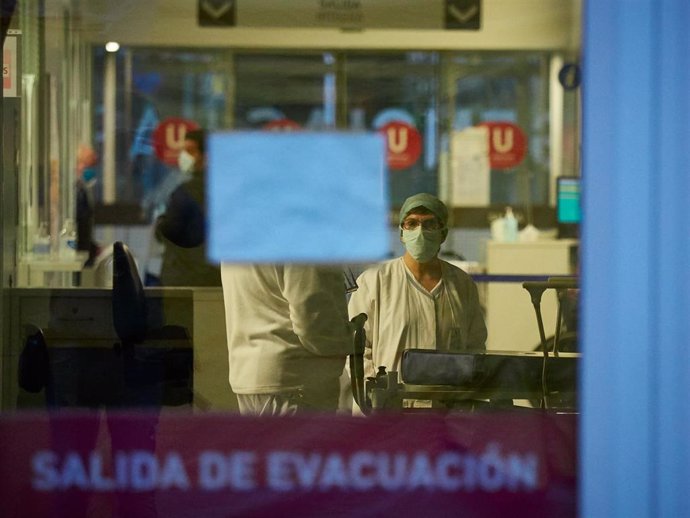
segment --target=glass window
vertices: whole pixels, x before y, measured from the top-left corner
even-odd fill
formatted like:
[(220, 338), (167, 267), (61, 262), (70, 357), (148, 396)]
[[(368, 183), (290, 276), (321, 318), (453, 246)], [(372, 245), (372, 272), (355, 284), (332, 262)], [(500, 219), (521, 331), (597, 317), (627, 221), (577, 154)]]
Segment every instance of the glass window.
[(235, 53), (234, 58), (235, 109), (234, 127), (241, 129), (293, 130), (300, 129), (318, 130), (331, 129), (337, 127), (336, 114), (337, 90), (336, 77), (336, 59), (332, 53), (275, 53), (270, 51), (265, 53)]
[[(491, 170), (489, 196), (484, 206), (497, 205), (549, 206), (550, 202), (549, 79), (549, 53), (489, 52), (455, 53), (429, 52), (291, 52), (287, 53), (181, 49), (124, 48), (112, 55), (99, 46), (93, 49), (94, 147), (102, 155), (106, 65), (110, 59), (114, 64), (115, 142), (115, 198), (118, 204), (140, 205), (146, 214), (166, 199), (175, 173), (175, 164), (157, 157), (154, 130), (167, 118), (180, 118), (210, 129), (317, 129), (339, 128), (385, 131), (393, 146), (408, 145), (389, 166), (391, 204), (398, 207), (408, 195), (417, 192), (439, 192), (439, 176), (451, 133), (491, 121), (513, 122), (524, 134), (526, 153), (518, 165)], [(103, 181), (97, 191), (98, 201), (103, 201)]]
[[(565, 345), (549, 365), (564, 366), (546, 394), (538, 324), (521, 282), (556, 275), (570, 276), (576, 270), (577, 242), (550, 238), (544, 247), (491, 241), (490, 215), (513, 205), (521, 227), (534, 220), (547, 237), (556, 226), (552, 196), (556, 150), (562, 173), (577, 174), (579, 118), (577, 94), (554, 98), (554, 67), (569, 45), (538, 36), (538, 45), (487, 44), (501, 17), (474, 0), (442, 3), (449, 10), (425, 39), (411, 31), (401, 46), (399, 30), (238, 27), (244, 14), (260, 26), (272, 10), (239, 11), (246, 1), (130, 2), (45, 0), (19, 2), (5, 54), (10, 77), (16, 71), (18, 96), (3, 96), (2, 203), (0, 308), (2, 312), (2, 411), (38, 411), (0, 427), (0, 437), (21, 442), (16, 455), (35, 476), (15, 491), (35, 516), (59, 508), (72, 515), (126, 504), (119, 510), (133, 516), (155, 508), (163, 516), (188, 513), (190, 499), (200, 498), (214, 512), (251, 506), (297, 504), (296, 514), (313, 514), (313, 501), (327, 506), (361, 494), (370, 510), (391, 493), (385, 465), (411, 478), (390, 510), (400, 515), (422, 502), (458, 508), (478, 486), (482, 501), (504, 506), (504, 494), (551, 499), (561, 511), (575, 509), (575, 417), (564, 416), (564, 433), (544, 433), (535, 408), (548, 405), (577, 413), (574, 390), (578, 313), (576, 282), (569, 279), (544, 296), (546, 339), (562, 330)], [(438, 266), (435, 277), (419, 278), (399, 260), (393, 278), (402, 283), (384, 295), (393, 307), (380, 318), (370, 308), (369, 322), (401, 336), (406, 345), (438, 349), (431, 377), (451, 366), (474, 369), (469, 381), (417, 377), (408, 382), (391, 373), (354, 385), (342, 367), (355, 346), (345, 306), (365, 281), (357, 276), (367, 265), (338, 265), (325, 276), (296, 275), (289, 287), (283, 279), (306, 265), (260, 265), (251, 284), (227, 297), (234, 266), (213, 264), (206, 255), (205, 137), (200, 128), (210, 132), (241, 130), (288, 132), (348, 131), (381, 133), (386, 144), (386, 182), (387, 204), (374, 217), (397, 255)], [(349, 420), (294, 420), (295, 427), (239, 418), (240, 406), (266, 402), (287, 412), (315, 400), (350, 417), (357, 397), (363, 408), (425, 414), (413, 439), (393, 419)], [(448, 225), (397, 226), (398, 209), (411, 194), (436, 193), (448, 204)], [(509, 438), (518, 445), (504, 453), (505, 471), (481, 460), (497, 453), (490, 439), (522, 425), (507, 412), (501, 428), (480, 419), (478, 409), (524, 408), (530, 422)], [(276, 362), (251, 372), (228, 359), (229, 335), (270, 344), (279, 350)], [(242, 200), (230, 200), (241, 208), (222, 224), (244, 226), (242, 240), (276, 231), (289, 236), (296, 248), (316, 218), (308, 209), (300, 234), (280, 220), (259, 226), (243, 218)], [(312, 21), (366, 20), (385, 11), (360, 12), (367, 1), (321, 0)], [(551, 438), (563, 452), (556, 477), (568, 487), (544, 487), (541, 459), (550, 470)], [(467, 133), (483, 154), (482, 169), (467, 169), (459, 136)], [(280, 372), (282, 386), (230, 386), (233, 368), (253, 381)], [(514, 399), (482, 377), (485, 359), (502, 383), (525, 382)], [(171, 238), (163, 223), (174, 215), (201, 240)], [(470, 201), (450, 195), (446, 185), (463, 181), (478, 192)], [(319, 330), (310, 343), (292, 319), (296, 312)], [(416, 316), (404, 303), (407, 297), (419, 296), (423, 326), (407, 326)], [(37, 434), (5, 434), (24, 419), (39, 426)], [(339, 354), (321, 354), (336, 327), (340, 334)], [(337, 200), (349, 204), (376, 188), (351, 189)], [(325, 371), (329, 379), (306, 398), (303, 380), (320, 380)], [(373, 172), (380, 173), (379, 139), (372, 139)], [(366, 233), (368, 211), (346, 222)], [(337, 309), (337, 326), (320, 319), (330, 304)], [(299, 373), (281, 371), (280, 361), (290, 364), (306, 359)], [(265, 321), (250, 331), (236, 329), (254, 321), (256, 307)], [(295, 178), (287, 174), (278, 188), (292, 194)], [(169, 283), (164, 272), (173, 265), (181, 276)], [(513, 154), (513, 161), (493, 161), (495, 152)], [(374, 446), (357, 449), (371, 439), (368, 425), (376, 428)], [(209, 281), (189, 280), (198, 266)], [(334, 262), (334, 249), (323, 244), (327, 261)], [(435, 218), (417, 206), (420, 222)], [(331, 228), (334, 241), (340, 237), (342, 221)], [(567, 314), (557, 316), (558, 292)], [(10, 475), (0, 488), (17, 488)], [(296, 303), (283, 296), (292, 289)], [(321, 285), (334, 288), (325, 297)], [(269, 277), (277, 283), (264, 291)]]
[(471, 126), (494, 121), (514, 123), (525, 135), (527, 151), (523, 159), (519, 164), (492, 169), (490, 179), (490, 203), (504, 205), (549, 205), (549, 56), (545, 53), (516, 53), (472, 53), (451, 55), (447, 61), (450, 92), (453, 111), (449, 114), (453, 130), (461, 130)]
[(391, 202), (393, 206), (400, 206), (405, 198), (417, 192), (437, 192), (439, 156), (439, 116), (440, 78), (441, 70), (439, 52), (415, 52), (391, 53), (349, 53), (344, 57), (347, 88), (345, 92), (349, 127), (353, 129), (365, 129), (385, 132), (392, 158), (388, 163), (389, 171)]
[[(232, 118), (229, 102), (233, 99), (229, 94), (232, 83), (232, 57), (227, 53), (213, 50), (173, 49), (151, 49), (125, 46), (115, 53), (107, 52), (103, 46), (93, 47), (93, 97), (95, 101), (93, 120), (95, 131), (93, 146), (100, 157), (105, 157), (106, 138), (113, 140), (115, 148), (110, 169), (115, 179), (103, 178), (106, 164), (101, 161), (97, 170), (99, 183), (96, 192), (98, 202), (143, 209), (143, 219), (150, 218), (151, 213), (166, 202), (173, 186), (179, 181), (175, 157), (182, 145), (180, 132), (161, 132), (161, 125), (168, 120), (181, 120), (195, 126), (212, 130), (230, 126)], [(114, 131), (105, 129), (105, 122), (111, 115), (106, 113), (106, 109), (114, 109)], [(105, 200), (104, 189), (112, 183), (114, 190)], [(164, 156), (165, 148), (173, 152), (170, 156)], [(112, 95), (112, 103), (106, 102), (107, 95)], [(114, 69), (112, 75), (106, 73), (110, 66)]]

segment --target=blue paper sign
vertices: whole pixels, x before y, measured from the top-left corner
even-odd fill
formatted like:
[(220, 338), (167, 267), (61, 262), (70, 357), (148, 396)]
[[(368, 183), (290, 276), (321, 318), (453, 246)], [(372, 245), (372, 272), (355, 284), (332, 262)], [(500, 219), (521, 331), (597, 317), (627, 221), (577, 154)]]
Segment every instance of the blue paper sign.
[(314, 263), (365, 262), (383, 259), (389, 253), (388, 198), (385, 159), (385, 140), (378, 133), (312, 132), (257, 132), (223, 132), (210, 135), (208, 142), (208, 186), (209, 234), (208, 253), (211, 260), (219, 262), (291, 262)]

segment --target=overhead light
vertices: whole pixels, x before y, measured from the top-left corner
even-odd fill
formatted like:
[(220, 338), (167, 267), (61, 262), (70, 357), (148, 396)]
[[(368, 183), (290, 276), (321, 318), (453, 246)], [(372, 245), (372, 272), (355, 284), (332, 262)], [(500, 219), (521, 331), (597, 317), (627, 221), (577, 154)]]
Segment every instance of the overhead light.
[(105, 48), (107, 52), (111, 52), (113, 53), (118, 51), (120, 47), (119, 43), (112, 41), (105, 43)]

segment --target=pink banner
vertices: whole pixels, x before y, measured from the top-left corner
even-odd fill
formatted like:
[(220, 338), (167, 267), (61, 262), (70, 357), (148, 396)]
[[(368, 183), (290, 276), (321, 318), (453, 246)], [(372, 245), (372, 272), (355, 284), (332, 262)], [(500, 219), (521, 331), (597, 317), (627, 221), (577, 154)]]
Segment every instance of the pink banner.
[(576, 418), (572, 415), (529, 413), (462, 414), (445, 417), (434, 415), (396, 415), (367, 418), (330, 417), (250, 418), (227, 415), (151, 414), (62, 414), (4, 416), (0, 423), (0, 499), (3, 517), (66, 516), (256, 517), (263, 516), (447, 516), (576, 517)]

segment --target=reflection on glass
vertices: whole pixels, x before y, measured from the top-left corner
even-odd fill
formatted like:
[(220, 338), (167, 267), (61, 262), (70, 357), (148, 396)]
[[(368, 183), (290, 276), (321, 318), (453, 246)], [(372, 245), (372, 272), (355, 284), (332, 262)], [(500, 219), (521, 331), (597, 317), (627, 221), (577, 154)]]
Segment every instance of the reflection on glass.
[[(33, 515), (173, 516), (193, 512), (200, 500), (213, 513), (279, 514), (286, 502), (304, 506), (293, 514), (314, 514), (311, 504), (357, 493), (371, 510), (384, 499), (396, 515), (427, 496), (456, 510), (478, 487), (484, 502), (489, 491), (525, 489), (526, 498), (547, 495), (535, 459), (551, 467), (552, 443), (534, 451), (534, 437), (544, 430), (537, 406), (573, 410), (575, 399), (566, 395), (573, 377), (550, 378), (576, 348), (577, 295), (575, 288), (559, 292), (563, 310), (558, 349), (515, 334), (501, 345), (522, 351), (491, 350), (487, 329), (507, 328), (505, 321), (486, 318), (506, 298), (476, 280), (489, 223), (483, 218), (491, 204), (547, 205), (550, 174), (548, 70), (556, 50), (445, 50), (448, 31), (422, 50), (398, 49), (360, 45), (358, 32), (299, 48), (269, 47), (271, 39), (245, 45), (234, 40), (244, 30), (198, 27), (196, 8), (211, 9), (223, 21), (238, 2), (202, 2), (179, 10), (174, 2), (18, 1), (19, 17), (12, 20), (21, 68), (21, 99), (4, 96), (4, 130), (3, 245), (3, 410), (35, 410), (0, 426), (4, 459), (22, 459), (16, 474), (0, 463), (2, 502)], [(206, 265), (205, 137), (193, 138), (201, 128), (211, 133), (294, 134), (374, 133), (385, 146), (385, 174), (348, 164), (372, 182), (314, 193), (327, 209), (315, 217), (290, 175), (275, 183), (254, 177), (260, 194), (239, 199), (240, 212), (221, 219), (221, 236), (242, 226), (241, 247), (257, 233), (277, 232), (288, 242), (268, 239), (271, 262), (210, 265), (212, 282), (195, 277), (195, 266)], [(443, 197), (444, 183), (452, 174), (455, 135), (481, 123), (500, 121), (520, 126), (529, 144), (521, 165), (487, 172), (491, 182), (480, 204), (457, 204)], [(515, 472), (488, 469), (483, 456), (502, 431), (484, 435), (486, 417), (472, 411), (509, 407), (516, 412), (505, 420), (519, 451), (501, 457)], [(327, 243), (343, 245), (346, 226), (359, 244), (372, 236), (376, 220), (380, 248), (373, 260), (383, 257), (391, 245), (401, 253), (383, 263), (335, 266), (336, 252)], [(301, 230), (265, 210), (243, 221), (242, 204), (261, 208), (272, 188), (288, 192), (308, 224)], [(315, 245), (322, 265), (286, 264), (285, 253), (300, 251), (317, 218), (327, 224)], [(548, 438), (569, 448), (559, 469), (571, 489), (575, 475), (573, 419)], [(334, 224), (330, 216), (375, 194), (384, 205), (373, 219), (369, 208)], [(473, 261), (440, 258), (440, 248), (461, 231), (463, 250)], [(577, 102), (566, 97), (566, 138), (576, 150)], [(361, 2), (317, 1), (324, 17), (343, 9), (358, 9)], [(337, 174), (335, 164), (327, 164), (305, 183), (318, 189), (325, 174)], [(156, 20), (130, 38), (105, 32)], [(161, 45), (156, 34), (186, 26), (172, 45)], [(429, 193), (426, 202), (397, 211), (411, 195)], [(390, 467), (399, 477), (401, 499), (391, 498)], [(290, 421), (239, 416), (303, 414)], [(466, 460), (474, 487), (457, 476)], [(480, 214), (474, 222), (456, 219), (463, 209)], [(353, 413), (382, 414), (382, 419), (348, 419)], [(337, 515), (350, 507), (340, 504), (317, 514)], [(407, 419), (402, 413), (429, 413), (428, 420)], [(28, 433), (14, 433), (28, 422), (40, 424)], [(542, 252), (528, 266), (548, 264)], [(266, 148), (250, 149), (254, 157), (266, 157)], [(175, 280), (165, 274), (171, 263), (177, 268)], [(79, 251), (72, 254), (73, 222)], [(220, 196), (219, 205), (237, 202), (230, 196)], [(117, 39), (119, 48), (103, 48), (109, 39)], [(317, 467), (310, 478), (298, 466)], [(288, 146), (286, 157), (300, 152), (299, 146)], [(323, 145), (308, 152), (328, 156)], [(223, 167), (238, 166), (226, 155)], [(274, 37), (273, 30), (250, 30)], [(508, 315), (520, 313), (510, 302)]]

